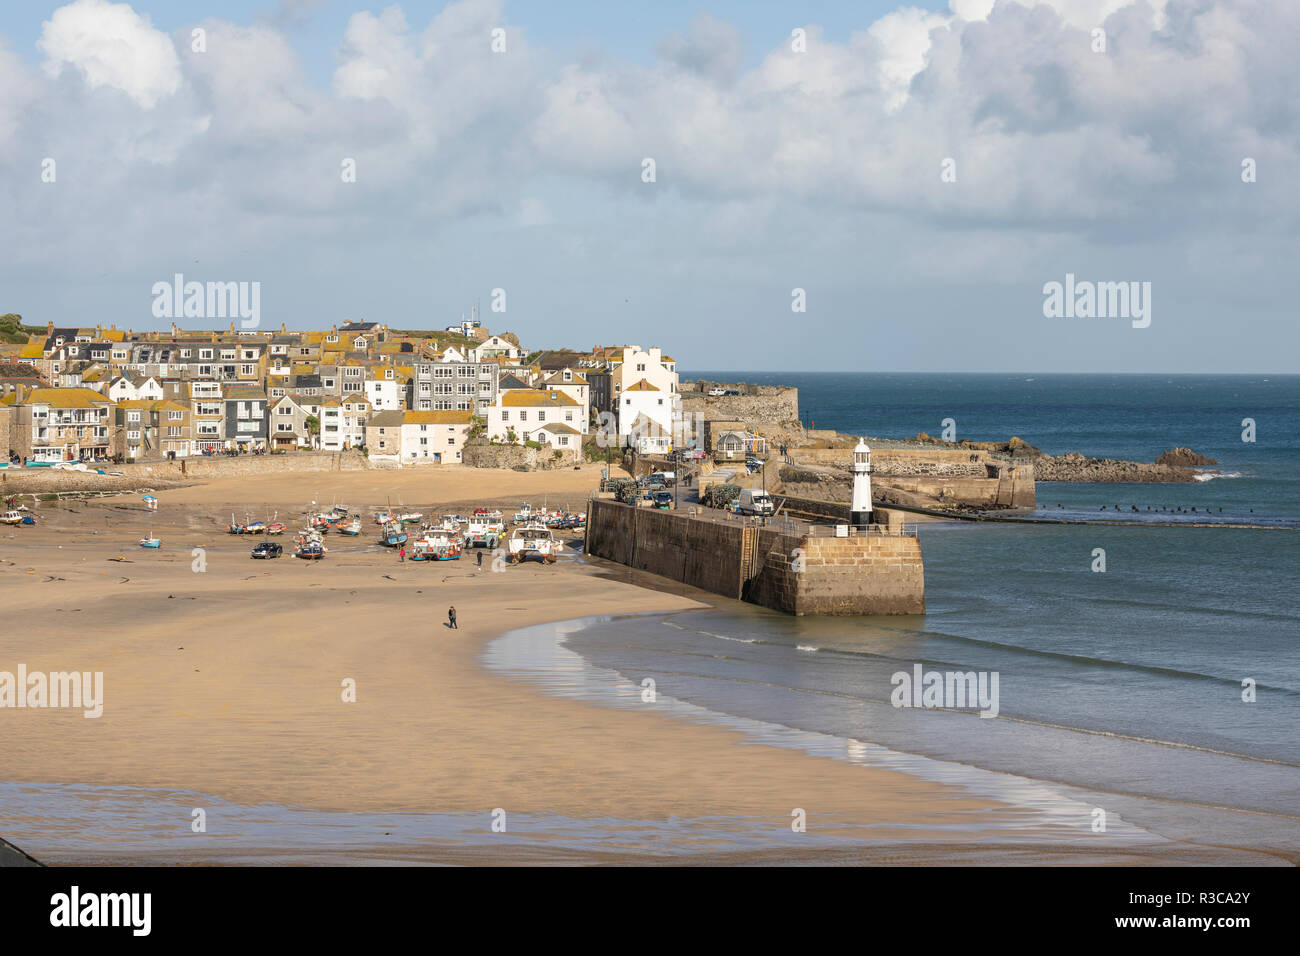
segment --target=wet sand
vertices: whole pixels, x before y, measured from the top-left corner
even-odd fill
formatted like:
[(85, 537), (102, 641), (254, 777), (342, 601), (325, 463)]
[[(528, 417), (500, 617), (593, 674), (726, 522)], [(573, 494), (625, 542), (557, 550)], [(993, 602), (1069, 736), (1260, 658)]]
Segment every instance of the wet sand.
[[(746, 745), (729, 729), (544, 696), (529, 684), (486, 671), (478, 659), (486, 640), (524, 625), (596, 615), (664, 611), (700, 606), (684, 587), (652, 591), (567, 554), (558, 564), (478, 570), (472, 551), (459, 561), (400, 565), (394, 552), (377, 547), (368, 511), (387, 502), (433, 514), (498, 501), (581, 505), (599, 473), (599, 467), (565, 472), (420, 471), (226, 479), (164, 493), (154, 514), (135, 496), (43, 505), (36, 528), (0, 528), (0, 670), (104, 672), (104, 716), (90, 720), (74, 709), (0, 709), (0, 761), (7, 782), (145, 787), (208, 794), (232, 803), (318, 810), (485, 814), (502, 807), (512, 813), (648, 821), (723, 819), (770, 821), (774, 831), (789, 834), (792, 807), (861, 845), (819, 858), (793, 848), (715, 855), (704, 845), (690, 862), (918, 862), (890, 840), (931, 841), (930, 862), (986, 862), (1026, 812), (896, 771), (855, 766), (772, 747)], [(295, 530), (310, 499), (345, 502), (367, 520), (360, 539), (328, 535), (329, 556), (321, 562), (249, 560), (256, 538), (223, 534), (230, 512), (260, 517), (267, 506)], [(634, 845), (614, 854), (569, 849), (560, 837), (535, 846), (392, 845), (333, 853), (323, 836), (319, 862), (655, 862), (653, 848)], [(89, 832), (83, 853), (63, 853), (56, 862), (236, 862), (217, 846), (141, 858), (114, 853), (111, 836)], [(1087, 862), (1200, 862), (1213, 851), (1171, 844), (1168, 850), (1104, 851), (1103, 859), (1063, 846), (1062, 857)], [(142, 550), (135, 543), (150, 530), (164, 542), (161, 551)], [(22, 840), (24, 849), (41, 859), (40, 837)], [(458, 608), (459, 630), (444, 626), (450, 604)], [(355, 681), (355, 703), (342, 700), (346, 681)], [(268, 844), (258, 861), (270, 862), (278, 849)], [(999, 825), (996, 842), (982, 827)]]

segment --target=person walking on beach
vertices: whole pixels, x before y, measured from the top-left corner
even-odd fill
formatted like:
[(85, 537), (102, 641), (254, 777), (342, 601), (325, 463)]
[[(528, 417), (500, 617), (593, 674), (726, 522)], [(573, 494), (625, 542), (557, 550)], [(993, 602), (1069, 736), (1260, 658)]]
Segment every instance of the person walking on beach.
[(448, 612), (448, 617), (449, 621), (448, 626), (453, 629), (458, 629), (455, 606), (450, 606)]
[(481, 569), (483, 561), (483, 553), (481, 549), (477, 553), (477, 568)]
[(405, 559), (405, 554), (406, 554), (404, 546), (399, 549), (399, 558), (401, 563), (404, 563)]

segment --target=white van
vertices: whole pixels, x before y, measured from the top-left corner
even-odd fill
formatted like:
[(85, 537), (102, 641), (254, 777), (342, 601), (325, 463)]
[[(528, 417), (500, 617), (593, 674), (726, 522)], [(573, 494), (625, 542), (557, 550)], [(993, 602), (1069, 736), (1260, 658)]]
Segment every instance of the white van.
[(775, 508), (772, 497), (766, 492), (761, 489), (747, 489), (741, 490), (738, 500), (738, 509), (740, 513), (745, 515), (770, 516), (774, 514)]

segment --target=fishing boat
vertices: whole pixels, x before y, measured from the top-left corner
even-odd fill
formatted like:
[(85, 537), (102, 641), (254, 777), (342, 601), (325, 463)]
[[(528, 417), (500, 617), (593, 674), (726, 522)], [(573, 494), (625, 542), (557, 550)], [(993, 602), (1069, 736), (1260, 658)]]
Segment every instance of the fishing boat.
[(237, 535), (247, 533), (245, 526), (237, 523), (234, 519), (234, 515), (232, 514), (230, 523), (227, 527), (227, 533)]
[(507, 542), (508, 559), (512, 563), (519, 563), (534, 558), (548, 564), (555, 562), (560, 548), (550, 529), (538, 522), (531, 522), (513, 529)]
[(265, 533), (267, 526), (266, 522), (260, 521), (249, 522), (244, 528), (244, 533), (249, 534), (261, 534)]
[(152, 536), (152, 532), (150, 532), (150, 537), (139, 539), (139, 545), (144, 548), (155, 549), (159, 549), (161, 544), (161, 539)]
[(505, 526), (499, 512), (495, 518), (486, 513), (475, 512), (470, 519), (464, 535), (465, 545), (469, 547), (484, 547), (494, 550), (505, 533)]
[(313, 530), (309, 530), (300, 534), (294, 551), (295, 557), (311, 560), (318, 560), (324, 557), (327, 552), (321, 534)]
[(411, 512), (410, 512), (399, 515), (398, 520), (402, 525), (420, 523), (424, 517), (421, 513)]
[(517, 524), (521, 524), (529, 521), (534, 516), (534, 510), (530, 504), (523, 504), (517, 512), (512, 516), (512, 521)]
[(444, 530), (434, 529), (425, 532), (413, 545), (411, 559), (417, 561), (438, 561), (459, 559), (462, 552), (462, 546), (458, 535)]
[(345, 524), (341, 522), (336, 525), (336, 530), (341, 534), (352, 536), (356, 536), (360, 534), (362, 529), (362, 524), (359, 516), (354, 515), (351, 521)]
[(372, 519), (375, 524), (383, 525), (395, 519), (391, 509), (384, 512), (375, 512)]
[(480, 517), (500, 519), (503, 518), (503, 513), (500, 509), (489, 510), (480, 508), (474, 510), (471, 519)]
[(322, 544), (303, 540), (297, 546), (294, 553), (295, 557), (307, 560), (318, 560), (324, 557), (327, 551)]
[(22, 523), (24, 515), (19, 511), (15, 510), (5, 512), (0, 518), (0, 522), (10, 525), (17, 525)]
[(347, 519), (349, 514), (347, 506), (343, 505), (334, 505), (331, 509), (330, 514), (335, 521)]
[(395, 522), (388, 522), (384, 527), (379, 540), (380, 544), (387, 547), (397, 547), (403, 544), (407, 541), (408, 537), (407, 533)]
[(287, 529), (285, 525), (277, 521), (269, 524), (266, 529), (266, 535), (283, 535)]

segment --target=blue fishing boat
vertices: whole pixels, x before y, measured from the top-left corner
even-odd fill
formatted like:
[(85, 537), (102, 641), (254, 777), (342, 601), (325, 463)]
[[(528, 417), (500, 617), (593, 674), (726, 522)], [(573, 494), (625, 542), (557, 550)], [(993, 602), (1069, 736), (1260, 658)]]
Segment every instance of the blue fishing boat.
[(383, 531), (380, 538), (381, 545), (388, 547), (397, 547), (403, 544), (407, 541), (408, 537), (407, 533), (396, 523), (390, 521), (384, 525)]

